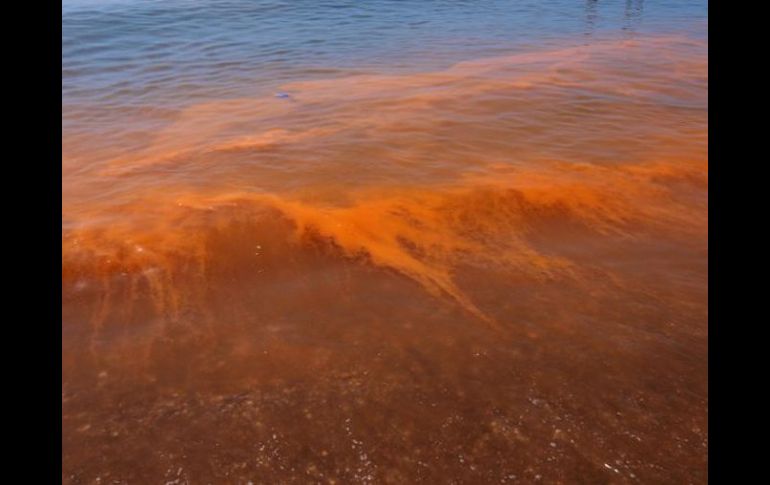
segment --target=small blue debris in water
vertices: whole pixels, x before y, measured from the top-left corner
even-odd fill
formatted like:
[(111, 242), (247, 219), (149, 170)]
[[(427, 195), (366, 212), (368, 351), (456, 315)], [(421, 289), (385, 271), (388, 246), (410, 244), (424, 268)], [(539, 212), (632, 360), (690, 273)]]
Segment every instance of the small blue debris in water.
[(286, 99), (290, 98), (290, 95), (288, 93), (280, 92), (274, 95), (278, 98)]

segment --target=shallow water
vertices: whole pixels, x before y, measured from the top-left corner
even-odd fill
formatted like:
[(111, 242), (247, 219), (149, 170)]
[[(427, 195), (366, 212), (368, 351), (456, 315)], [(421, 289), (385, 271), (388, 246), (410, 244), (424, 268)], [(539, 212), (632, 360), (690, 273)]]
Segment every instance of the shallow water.
[(708, 60), (706, 2), (349, 2), (66, 0), (63, 4), (62, 98), (63, 483), (705, 483), (707, 461)]

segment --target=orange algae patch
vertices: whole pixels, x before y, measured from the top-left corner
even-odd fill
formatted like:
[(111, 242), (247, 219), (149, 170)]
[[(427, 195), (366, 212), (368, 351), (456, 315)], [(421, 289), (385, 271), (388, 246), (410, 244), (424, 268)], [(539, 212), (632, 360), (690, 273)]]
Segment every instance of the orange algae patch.
[[(250, 234), (240, 244), (258, 244), (266, 239), (284, 247), (278, 258), (292, 258), (292, 250), (319, 244), (345, 258), (363, 261), (407, 276), (435, 297), (447, 297), (479, 319), (490, 320), (458, 282), (456, 271), (466, 266), (494, 268), (537, 280), (580, 278), (584, 269), (567, 256), (570, 234), (559, 251), (546, 250), (534, 240), (568, 227), (604, 238), (634, 239), (644, 232), (690, 245), (706, 238), (708, 185), (704, 94), (707, 80), (704, 43), (676, 36), (614, 41), (460, 63), (443, 71), (402, 75), (371, 75), (294, 83), (281, 87), (292, 96), (217, 100), (191, 106), (178, 113), (141, 148), (95, 152), (89, 160), (86, 135), (77, 139), (64, 151), (63, 276), (66, 285), (89, 280), (107, 281), (120, 275), (137, 280), (128, 287), (150, 286), (158, 311), (176, 314), (207, 282), (222, 257), (210, 241), (235, 226)], [(241, 247), (242, 259), (260, 252)]]
[(478, 318), (488, 319), (453, 281), (453, 270), (459, 264), (494, 265), (536, 278), (577, 277), (568, 259), (539, 252), (527, 238), (544, 223), (577, 224), (597, 234), (631, 235), (641, 228), (667, 231), (670, 237), (688, 238), (702, 236), (706, 226), (705, 200), (700, 200), (701, 210), (693, 212), (693, 200), (681, 196), (683, 182), (687, 191), (697, 190), (707, 184), (706, 166), (694, 163), (657, 163), (618, 167), (606, 167), (543, 162), (537, 170), (498, 169), (495, 175), (469, 176), (451, 186), (439, 189), (381, 188), (347, 192), (340, 203), (301, 194), (288, 195), (235, 193), (217, 195), (184, 194), (171, 197), (155, 194), (122, 209), (138, 218), (101, 229), (87, 228), (68, 232), (64, 240), (63, 273), (65, 280), (73, 277), (131, 273), (150, 280), (164, 300), (162, 288), (173, 286), (173, 274), (183, 265), (197, 268), (195, 273), (204, 279), (207, 261), (212, 258), (206, 243), (211, 234), (241, 217), (265, 222), (268, 232), (277, 219), (285, 220), (293, 229), (282, 234), (252, 234), (255, 242), (265, 237), (282, 238), (286, 244), (301, 245), (319, 238), (353, 259), (363, 257), (371, 264), (396, 271), (414, 280), (435, 296), (447, 295)]

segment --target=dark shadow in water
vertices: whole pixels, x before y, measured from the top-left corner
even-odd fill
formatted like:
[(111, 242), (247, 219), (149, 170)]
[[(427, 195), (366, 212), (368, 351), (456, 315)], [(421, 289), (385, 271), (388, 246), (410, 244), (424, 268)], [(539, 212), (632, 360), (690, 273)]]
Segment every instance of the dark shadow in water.
[(586, 36), (590, 36), (593, 34), (598, 17), (597, 8), (598, 0), (587, 0), (585, 6), (585, 18), (586, 26), (584, 34)]
[(626, 0), (622, 30), (629, 32), (634, 33), (641, 23), (642, 18), (644, 1), (642, 0)]

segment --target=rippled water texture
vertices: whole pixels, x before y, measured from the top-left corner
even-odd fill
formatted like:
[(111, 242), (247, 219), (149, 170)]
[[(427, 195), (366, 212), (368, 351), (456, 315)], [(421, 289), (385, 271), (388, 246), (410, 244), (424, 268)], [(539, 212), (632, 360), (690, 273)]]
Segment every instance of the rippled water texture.
[(708, 44), (705, 2), (498, 1), (494, 2), (351, 2), (64, 0), (62, 50), (62, 205), (63, 483), (706, 483), (708, 432), (707, 340), (708, 178), (707, 139)]

